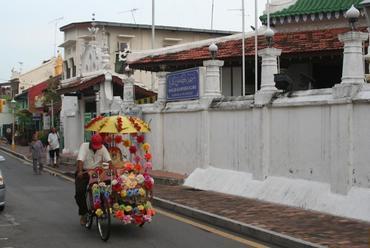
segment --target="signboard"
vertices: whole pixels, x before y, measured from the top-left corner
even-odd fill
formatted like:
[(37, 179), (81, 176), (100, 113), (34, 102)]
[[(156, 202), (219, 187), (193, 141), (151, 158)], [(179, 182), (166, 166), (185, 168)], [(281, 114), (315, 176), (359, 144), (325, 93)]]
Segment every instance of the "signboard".
[(48, 115), (43, 115), (43, 129), (45, 130), (49, 130), (50, 128), (50, 116)]
[(29, 108), (30, 112), (33, 112), (42, 111), (43, 105), (44, 105), (45, 97), (43, 91), (48, 87), (48, 83), (47, 82), (43, 82), (43, 83), (38, 84), (28, 89), (28, 96)]
[(32, 119), (33, 121), (37, 121), (41, 120), (41, 114), (39, 113), (33, 113), (32, 115)]
[(167, 91), (166, 89), (167, 97), (167, 101), (179, 101), (184, 100), (199, 99), (199, 67), (190, 69), (174, 72), (167, 75), (166, 77)]

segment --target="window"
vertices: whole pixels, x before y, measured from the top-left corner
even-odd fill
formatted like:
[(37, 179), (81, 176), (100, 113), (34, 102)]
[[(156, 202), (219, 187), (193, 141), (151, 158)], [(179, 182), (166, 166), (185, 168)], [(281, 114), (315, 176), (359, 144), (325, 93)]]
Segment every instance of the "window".
[(127, 42), (117, 42), (117, 51), (125, 51), (125, 49), (129, 49), (129, 43)]
[(63, 66), (64, 68), (63, 69), (65, 73), (65, 79), (69, 79), (71, 75), (70, 74), (70, 68), (68, 66), (68, 62), (66, 61), (64, 61)]
[(72, 77), (76, 77), (76, 65), (74, 63), (74, 59), (72, 58), (68, 59), (70, 60), (70, 62), (72, 73)]

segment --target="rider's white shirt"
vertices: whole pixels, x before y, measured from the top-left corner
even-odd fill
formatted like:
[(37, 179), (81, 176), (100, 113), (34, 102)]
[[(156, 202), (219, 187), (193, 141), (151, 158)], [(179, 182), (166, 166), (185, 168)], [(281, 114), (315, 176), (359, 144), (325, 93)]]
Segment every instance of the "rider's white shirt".
[(102, 161), (103, 162), (107, 162), (111, 161), (111, 158), (109, 153), (105, 146), (102, 146), (102, 148), (98, 150), (94, 153), (89, 147), (89, 143), (87, 142), (81, 144), (78, 155), (77, 160), (79, 160), (83, 162), (83, 168), (86, 169), (92, 169), (98, 166), (101, 166)]

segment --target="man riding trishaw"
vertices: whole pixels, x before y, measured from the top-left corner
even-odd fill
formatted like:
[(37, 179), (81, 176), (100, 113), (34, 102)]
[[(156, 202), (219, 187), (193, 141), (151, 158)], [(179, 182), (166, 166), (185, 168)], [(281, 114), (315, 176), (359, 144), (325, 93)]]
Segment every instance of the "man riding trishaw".
[(96, 168), (102, 166), (103, 163), (108, 163), (110, 168), (112, 168), (112, 164), (111, 157), (107, 149), (103, 144), (103, 138), (98, 134), (94, 134), (91, 138), (90, 142), (86, 142), (81, 144), (78, 155), (77, 160), (77, 168), (75, 176), (75, 199), (78, 206), (78, 212), (80, 216), (80, 224), (84, 227), (87, 223), (87, 215), (88, 211), (86, 199), (87, 187), (88, 186), (90, 177), (86, 170), (88, 170)]

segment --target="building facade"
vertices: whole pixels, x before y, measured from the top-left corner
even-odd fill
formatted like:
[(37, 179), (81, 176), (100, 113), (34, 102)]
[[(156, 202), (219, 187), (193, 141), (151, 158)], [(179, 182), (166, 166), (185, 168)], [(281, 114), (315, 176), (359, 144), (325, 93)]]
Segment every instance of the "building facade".
[[(110, 58), (110, 65), (113, 71), (119, 74), (123, 74), (125, 66), (123, 61), (119, 61), (119, 52), (128, 49), (133, 52), (152, 49), (151, 25), (147, 25), (107, 22), (96, 21), (96, 26), (102, 31), (104, 28), (104, 37), (102, 32), (98, 32), (96, 36), (96, 43), (101, 47), (105, 42), (107, 47)], [(88, 28), (91, 27), (91, 22), (80, 22), (68, 24), (59, 29), (64, 33), (64, 42), (59, 46), (64, 48), (64, 79), (70, 79), (81, 75), (81, 61), (83, 52), (87, 43), (91, 39)], [(229, 35), (233, 33), (228, 31), (207, 30), (187, 28), (162, 26), (156, 26), (154, 47), (159, 48), (211, 38)], [(136, 81), (143, 83), (147, 89), (157, 89), (151, 73), (136, 71), (134, 77)]]
[(19, 79), (19, 88), (18, 92), (22, 92), (22, 91), (34, 86), (51, 78), (56, 77), (62, 74), (62, 68), (63, 59), (59, 53), (58, 56), (54, 57), (49, 60), (45, 61), (39, 66), (26, 72), (22, 73), (18, 72), (13, 69), (11, 79)]

